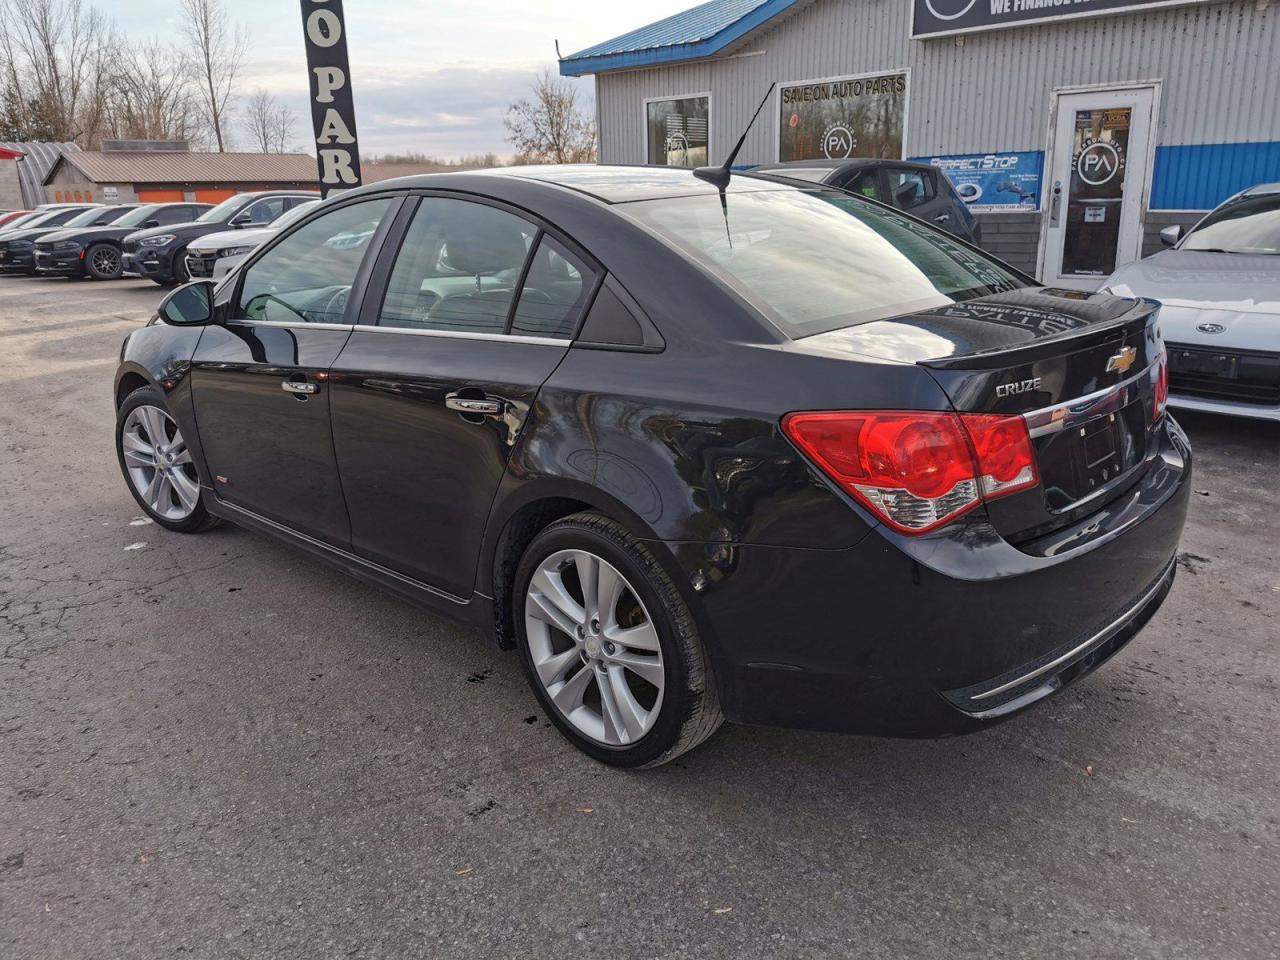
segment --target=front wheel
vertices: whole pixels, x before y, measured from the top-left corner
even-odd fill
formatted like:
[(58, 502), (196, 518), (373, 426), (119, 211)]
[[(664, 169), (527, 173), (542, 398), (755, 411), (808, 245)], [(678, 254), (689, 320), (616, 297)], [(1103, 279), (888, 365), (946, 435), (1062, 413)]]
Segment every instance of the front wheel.
[(678, 589), (647, 548), (621, 525), (596, 513), (579, 513), (548, 526), (529, 545), (517, 569), (515, 603), (518, 646), (529, 682), (547, 715), (567, 739), (585, 753), (605, 763), (625, 767), (658, 766), (699, 745), (723, 722), (709, 661), (689, 611)]
[(152, 520), (167, 529), (179, 532), (198, 532), (216, 525), (218, 521), (208, 513), (201, 501), (199, 478), (189, 449), (158, 388), (148, 385), (137, 389), (128, 395), (117, 414), (116, 447), (121, 469), (132, 496)]
[(123, 271), (122, 257), (120, 250), (109, 244), (94, 244), (85, 252), (84, 261), (85, 271), (96, 280), (113, 280), (119, 278)]

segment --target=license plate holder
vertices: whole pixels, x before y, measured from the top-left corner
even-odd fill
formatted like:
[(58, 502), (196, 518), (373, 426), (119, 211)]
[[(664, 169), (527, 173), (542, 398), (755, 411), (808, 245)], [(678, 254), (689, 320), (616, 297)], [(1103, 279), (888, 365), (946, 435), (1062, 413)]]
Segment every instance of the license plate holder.
[(1171, 372), (1204, 375), (1224, 379), (1238, 379), (1238, 357), (1204, 352), (1176, 351), (1171, 358)]

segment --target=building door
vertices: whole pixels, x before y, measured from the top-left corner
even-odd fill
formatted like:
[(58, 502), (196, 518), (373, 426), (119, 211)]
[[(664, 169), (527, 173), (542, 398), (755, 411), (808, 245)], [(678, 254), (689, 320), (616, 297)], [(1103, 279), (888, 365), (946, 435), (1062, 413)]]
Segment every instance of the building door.
[(182, 202), (185, 198), (184, 190), (156, 190), (140, 190), (136, 193), (139, 203)]
[(1155, 97), (1154, 86), (1081, 92), (1056, 93), (1056, 118), (1047, 166), (1049, 177), (1048, 206), (1043, 228), (1041, 248), (1041, 277), (1046, 284), (1094, 290), (1119, 266), (1140, 257), (1145, 200), (1149, 182), (1150, 147)]

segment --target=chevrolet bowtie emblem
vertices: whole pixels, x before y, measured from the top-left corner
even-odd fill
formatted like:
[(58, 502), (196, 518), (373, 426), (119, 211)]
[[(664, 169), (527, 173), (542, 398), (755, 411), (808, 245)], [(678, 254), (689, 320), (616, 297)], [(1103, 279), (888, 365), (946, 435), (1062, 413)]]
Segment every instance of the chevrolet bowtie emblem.
[(1116, 372), (1125, 373), (1133, 364), (1136, 358), (1136, 349), (1131, 346), (1127, 346), (1119, 352), (1108, 359), (1106, 369), (1109, 372), (1115, 371)]

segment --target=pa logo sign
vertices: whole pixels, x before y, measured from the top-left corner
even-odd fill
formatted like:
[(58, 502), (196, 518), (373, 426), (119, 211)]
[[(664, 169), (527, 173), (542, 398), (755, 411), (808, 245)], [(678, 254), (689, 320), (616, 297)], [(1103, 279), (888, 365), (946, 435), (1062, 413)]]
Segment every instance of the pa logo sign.
[(841, 159), (848, 158), (856, 147), (857, 141), (851, 130), (843, 124), (836, 123), (830, 126), (823, 133), (821, 147), (823, 154), (829, 159)]
[(1084, 183), (1095, 186), (1104, 184), (1114, 178), (1121, 166), (1121, 157), (1116, 147), (1108, 141), (1096, 141), (1083, 148), (1076, 161), (1076, 171)]

